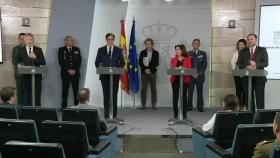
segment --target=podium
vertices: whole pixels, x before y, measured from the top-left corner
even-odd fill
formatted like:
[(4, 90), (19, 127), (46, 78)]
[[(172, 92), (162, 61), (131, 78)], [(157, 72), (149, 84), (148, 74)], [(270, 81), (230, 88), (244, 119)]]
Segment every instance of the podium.
[[(266, 70), (262, 69), (251, 70), (245, 69), (234, 69), (236, 70), (232, 70), (232, 72), (233, 76), (248, 77), (248, 96), (247, 98), (248, 110), (251, 110), (251, 105), (252, 89), (252, 77), (260, 76), (264, 76), (268, 75), (268, 72)], [(255, 110), (257, 110), (256, 103), (255, 105)]]
[(27, 75), (28, 74), (32, 76), (32, 106), (35, 106), (35, 78), (36, 74), (43, 74), (47, 72), (47, 67), (41, 66), (36, 67), (34, 66), (22, 66), (18, 67), (18, 72), (19, 74), (23, 74)]
[(124, 68), (110, 67), (101, 67), (101, 66), (97, 68), (97, 72), (96, 72), (97, 74), (108, 75), (110, 76), (110, 93), (109, 110), (109, 119), (106, 121), (109, 123), (111, 123), (124, 124), (124, 120), (122, 119), (114, 119), (113, 116), (113, 79), (114, 75), (119, 75), (125, 73), (125, 72)]
[[(180, 76), (180, 84), (179, 101), (179, 119), (174, 121), (170, 122), (171, 125), (178, 124), (184, 124), (193, 126), (192, 125), (192, 121), (189, 119), (183, 120), (183, 76), (187, 75), (197, 77), (198, 75), (198, 74), (196, 69), (176, 69), (171, 68), (167, 69), (167, 74), (170, 75), (176, 75)], [(187, 97), (186, 95), (185, 97)]]

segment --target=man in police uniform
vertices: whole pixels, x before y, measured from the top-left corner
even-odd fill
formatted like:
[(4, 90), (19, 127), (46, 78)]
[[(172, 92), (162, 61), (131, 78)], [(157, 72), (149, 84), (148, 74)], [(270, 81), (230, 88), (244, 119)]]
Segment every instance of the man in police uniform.
[(64, 47), (59, 48), (58, 57), (59, 63), (61, 67), (62, 90), (62, 100), (61, 109), (63, 109), (67, 107), (67, 102), (69, 85), (71, 82), (72, 86), (74, 99), (74, 105), (78, 105), (79, 103), (77, 97), (77, 95), (79, 87), (80, 68), (82, 56), (81, 58), (80, 48), (74, 46), (74, 41), (72, 36), (66, 36), (64, 39), (65, 43)]
[(198, 76), (197, 77), (191, 76), (191, 80), (189, 84), (187, 109), (190, 111), (193, 109), (193, 94), (194, 88), (196, 85), (197, 93), (197, 108), (199, 112), (204, 112), (203, 108), (204, 104), (203, 97), (203, 85), (205, 80), (205, 76), (204, 73), (207, 67), (207, 57), (206, 52), (199, 50), (200, 44), (200, 40), (198, 39), (194, 39), (192, 43), (193, 50), (187, 53), (191, 56), (192, 66), (192, 68), (197, 69)]
[(280, 112), (276, 113), (273, 124), (273, 132), (276, 138), (275, 140), (267, 141), (266, 140), (257, 144), (255, 148), (254, 153), (252, 157), (253, 158), (268, 158), (272, 150), (272, 147), (275, 145), (280, 145)]
[(19, 45), (15, 46), (12, 50), (12, 63), (14, 66), (14, 76), (16, 81), (17, 99), (17, 105), (24, 105), (25, 101), (24, 100), (24, 94), (23, 92), (24, 88), (23, 77), (22, 75), (18, 73), (18, 69), (16, 61), (17, 55), (20, 51), (20, 49), (24, 47), (25, 45), (24, 41), (25, 33), (20, 33), (18, 37), (19, 43)]

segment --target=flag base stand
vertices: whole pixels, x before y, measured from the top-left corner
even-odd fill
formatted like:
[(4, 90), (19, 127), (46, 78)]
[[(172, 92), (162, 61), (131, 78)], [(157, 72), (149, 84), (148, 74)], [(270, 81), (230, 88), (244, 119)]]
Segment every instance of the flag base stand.
[(193, 124), (192, 120), (188, 119), (183, 119), (185, 120), (176, 120), (169, 122), (170, 127), (171, 126), (176, 125), (184, 125), (193, 126)]
[(106, 119), (106, 122), (110, 124), (113, 124), (124, 125), (124, 119), (118, 118), (115, 118), (111, 119)]

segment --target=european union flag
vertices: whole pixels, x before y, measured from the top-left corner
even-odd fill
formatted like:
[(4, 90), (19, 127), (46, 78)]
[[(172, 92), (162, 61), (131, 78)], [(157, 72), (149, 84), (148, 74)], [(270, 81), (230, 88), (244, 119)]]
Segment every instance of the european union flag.
[(137, 93), (139, 89), (139, 85), (138, 70), (137, 53), (135, 42), (135, 20), (133, 20), (133, 24), (132, 26), (130, 39), (129, 50), (129, 67), (128, 71), (129, 83), (129, 88), (132, 92)]

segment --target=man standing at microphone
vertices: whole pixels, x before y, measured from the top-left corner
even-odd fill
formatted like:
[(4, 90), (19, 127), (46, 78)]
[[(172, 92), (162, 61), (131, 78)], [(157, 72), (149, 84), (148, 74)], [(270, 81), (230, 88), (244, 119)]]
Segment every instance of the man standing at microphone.
[[(24, 41), (26, 45), (20, 49), (20, 53), (18, 53), (16, 60), (18, 66), (37, 66), (35, 67), (43, 66), (46, 64), (44, 56), (42, 49), (33, 45), (34, 39), (32, 34), (31, 33), (27, 33), (26, 35), (25, 33)], [(31, 106), (32, 104), (32, 94), (31, 75), (27, 74), (28, 75), (23, 75), (24, 89), (23, 88), (24, 96), (24, 106)], [(41, 85), (42, 75), (38, 74), (35, 78), (35, 106), (41, 106)]]

